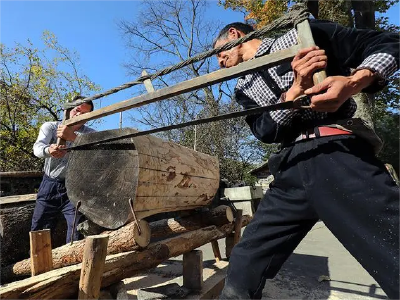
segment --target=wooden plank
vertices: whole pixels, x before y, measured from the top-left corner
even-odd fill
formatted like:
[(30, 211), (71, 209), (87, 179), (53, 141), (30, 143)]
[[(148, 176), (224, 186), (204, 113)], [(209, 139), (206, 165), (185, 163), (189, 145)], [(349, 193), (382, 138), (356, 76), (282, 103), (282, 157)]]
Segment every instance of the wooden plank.
[(83, 256), (82, 266), (79, 284), (79, 290), (78, 299), (98, 299), (100, 294), (101, 282), (102, 277), (104, 268), (107, 251), (107, 247), (109, 236), (107, 235), (93, 235), (95, 236), (90, 236), (85, 239), (84, 253)]
[(164, 88), (147, 94), (145, 94), (116, 103), (83, 115), (75, 117), (65, 122), (66, 125), (72, 125), (77, 124), (83, 121), (88, 121), (140, 106), (169, 98), (178, 95), (218, 83), (224, 81), (257, 71), (268, 66), (271, 67), (287, 61), (291, 61), (296, 54), (300, 50), (300, 45), (295, 45), (289, 48), (279, 51), (254, 59), (242, 63), (237, 66), (220, 70), (179, 83), (173, 86)]
[(4, 178), (15, 177), (19, 178), (30, 177), (34, 177), (43, 176), (43, 172), (41, 170), (40, 172), (36, 171), (10, 171), (8, 172), (0, 172), (0, 178)]
[[(311, 47), (316, 45), (314, 40), (308, 20), (305, 20), (297, 25), (298, 35), (299, 45), (300, 43), (301, 48), (306, 48)], [(318, 72), (314, 73), (313, 77), (314, 85), (320, 83), (327, 77), (326, 72), (323, 70)]]
[(261, 186), (245, 186), (243, 187), (225, 188), (224, 191), (224, 195), (230, 199), (228, 200), (235, 201), (250, 200), (255, 199), (259, 199), (263, 198), (263, 191)]
[(193, 250), (183, 254), (183, 286), (189, 289), (196, 290), (201, 290), (203, 285), (203, 254), (201, 250)]
[(255, 209), (253, 200), (249, 200), (245, 201), (234, 201), (233, 204), (238, 211), (239, 209), (243, 211), (243, 214), (246, 214), (252, 216), (254, 215)]
[(30, 245), (31, 267), (31, 275), (33, 276), (41, 274), (49, 271), (53, 269), (52, 255), (51, 238), (51, 233), (49, 228), (44, 230), (34, 231), (29, 232), (30, 240)]
[(0, 205), (10, 204), (23, 202), (36, 201), (36, 198), (37, 194), (27, 194), (23, 195), (16, 195), (12, 196), (0, 197)]

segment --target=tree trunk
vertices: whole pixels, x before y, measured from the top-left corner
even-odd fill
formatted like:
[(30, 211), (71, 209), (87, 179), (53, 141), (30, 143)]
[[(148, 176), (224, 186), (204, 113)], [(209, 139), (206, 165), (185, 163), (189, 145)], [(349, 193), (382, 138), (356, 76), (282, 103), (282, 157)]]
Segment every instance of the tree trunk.
[[(359, 29), (375, 29), (375, 12), (374, 1), (366, 1), (352, 0), (351, 3), (354, 13), (354, 19), (355, 27)], [(374, 124), (372, 114), (374, 96), (369, 94), (359, 93), (353, 97), (357, 104), (357, 109), (355, 117), (359, 117), (365, 121), (371, 128), (374, 128)]]
[(373, 98), (373, 96), (368, 94), (363, 93), (359, 93), (355, 95), (354, 94), (353, 98), (357, 104), (357, 109), (355, 113), (354, 117), (363, 119), (371, 128), (374, 128), (374, 124), (372, 116)]
[[(232, 213), (230, 208), (226, 206), (220, 206), (212, 210), (196, 214), (179, 219), (166, 219), (150, 223), (151, 234), (153, 238), (167, 237), (173, 235), (193, 230), (212, 225), (221, 226), (232, 221)], [(117, 230), (104, 232), (103, 234), (109, 234), (109, 238), (107, 250), (107, 255), (134, 250), (139, 248), (134, 239), (134, 223), (132, 222)], [(68, 244), (58, 248), (52, 250), (53, 262), (53, 268), (57, 269), (82, 262), (85, 240), (81, 240), (73, 243), (72, 245)], [(30, 259), (26, 259), (12, 265), (8, 265), (2, 269), (1, 278), (2, 283), (12, 281), (22, 277), (30, 275), (31, 270), (30, 265)], [(250, 217), (246, 216), (248, 222)]]
[[(175, 257), (199, 247), (214, 240), (223, 238), (232, 231), (234, 224), (227, 224), (220, 227), (211, 226), (193, 231), (165, 240), (152, 244), (146, 249), (142, 251), (133, 251), (107, 256), (102, 281), (102, 288), (106, 287), (123, 279), (155, 267), (162, 262), (172, 257)], [(66, 299), (77, 295), (79, 278), (81, 269), (81, 265), (79, 264), (48, 272), (37, 276), (12, 283), (2, 288), (0, 292), (1, 298), (22, 299)], [(242, 226), (246, 226), (245, 221)]]
[(314, 17), (316, 19), (318, 19), (319, 11), (319, 5), (318, 0), (308, 0), (307, 2), (306, 0), (307, 7), (309, 11)]

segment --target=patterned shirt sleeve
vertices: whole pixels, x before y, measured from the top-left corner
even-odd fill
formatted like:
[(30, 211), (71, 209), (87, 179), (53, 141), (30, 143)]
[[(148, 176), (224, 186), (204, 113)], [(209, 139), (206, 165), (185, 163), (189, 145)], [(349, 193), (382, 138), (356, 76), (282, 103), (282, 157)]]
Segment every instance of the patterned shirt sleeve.
[[(290, 125), (292, 120), (293, 116), (296, 115), (296, 111), (292, 109), (287, 109), (283, 110), (271, 111), (270, 114), (272, 118), (277, 124), (285, 126), (286, 125)], [(285, 92), (283, 93), (282, 93), (278, 101), (278, 103), (285, 102), (286, 100), (286, 92)]]
[(357, 71), (363, 69), (367, 69), (372, 71), (378, 75), (383, 81), (387, 80), (396, 70), (397, 66), (395, 58), (391, 55), (386, 53), (377, 53), (369, 56), (352, 72), (353, 74)]

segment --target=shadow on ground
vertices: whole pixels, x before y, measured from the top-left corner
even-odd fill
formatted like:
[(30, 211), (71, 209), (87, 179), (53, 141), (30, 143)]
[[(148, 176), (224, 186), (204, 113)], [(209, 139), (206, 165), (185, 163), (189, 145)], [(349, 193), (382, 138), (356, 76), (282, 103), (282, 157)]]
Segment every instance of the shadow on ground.
[(328, 263), (328, 257), (301, 254), (293, 253), (275, 278), (271, 280), (267, 280), (263, 293), (263, 299), (346, 299), (337, 294), (346, 294), (348, 299), (387, 299), (384, 295), (376, 293), (379, 288), (376, 284), (372, 284), (368, 285), (355, 282), (342, 281), (330, 279), (330, 273)]

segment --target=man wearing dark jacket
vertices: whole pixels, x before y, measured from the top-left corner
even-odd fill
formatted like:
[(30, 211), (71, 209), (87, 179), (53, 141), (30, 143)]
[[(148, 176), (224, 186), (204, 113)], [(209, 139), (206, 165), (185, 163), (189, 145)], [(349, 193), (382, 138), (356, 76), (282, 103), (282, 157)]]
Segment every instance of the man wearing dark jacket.
[[(261, 298), (266, 279), (273, 278), (286, 260), (316, 222), (321, 219), (336, 237), (375, 279), (390, 298), (399, 299), (399, 191), (382, 162), (377, 159), (370, 141), (362, 136), (363, 123), (353, 117), (357, 106), (351, 96), (360, 92), (377, 92), (385, 86), (387, 78), (397, 70), (399, 65), (399, 38), (397, 34), (347, 28), (328, 21), (310, 21), (311, 30), (317, 46), (300, 50), (291, 63), (286, 63), (244, 76), (238, 80), (234, 94), (236, 101), (246, 109), (292, 100), (302, 95), (308, 95), (311, 109), (275, 111), (247, 117), (246, 121), (257, 138), (265, 143), (281, 143), (283, 149), (269, 158), (269, 167), (274, 178), (252, 221), (247, 227), (240, 242), (234, 247), (221, 299), (238, 299)], [(297, 30), (292, 30), (277, 39), (254, 39), (217, 55), (220, 67), (229, 68), (245, 61), (290, 47), (297, 43)], [(241, 23), (232, 23), (223, 28), (213, 44), (217, 47), (243, 36), (253, 30), (251, 26)], [(328, 77), (320, 84), (313, 86), (312, 75), (320, 69), (326, 69)]]

